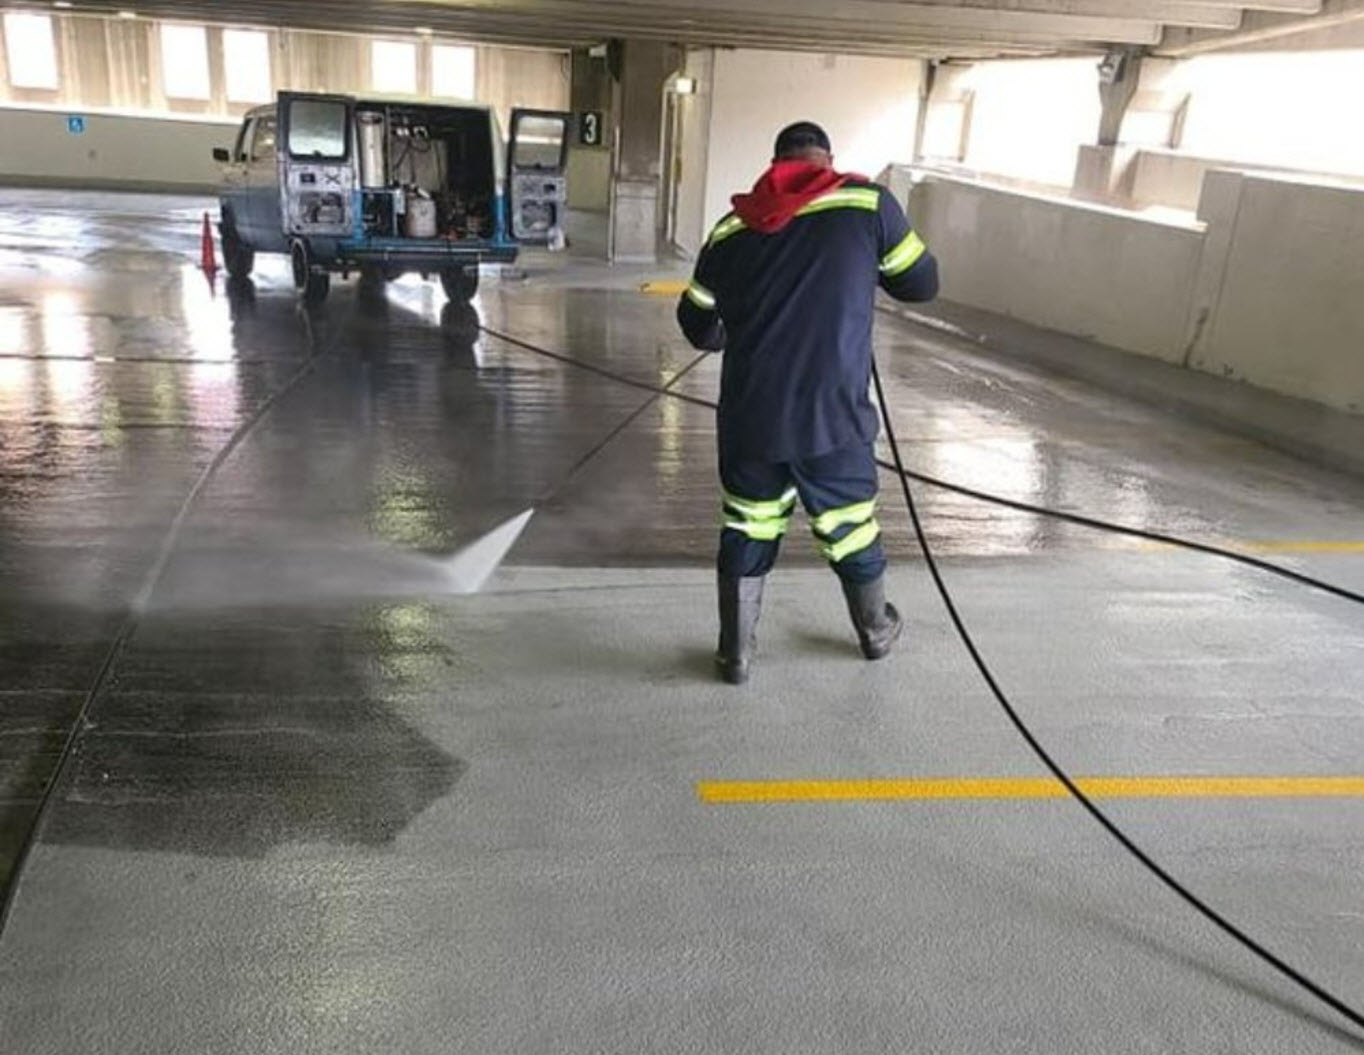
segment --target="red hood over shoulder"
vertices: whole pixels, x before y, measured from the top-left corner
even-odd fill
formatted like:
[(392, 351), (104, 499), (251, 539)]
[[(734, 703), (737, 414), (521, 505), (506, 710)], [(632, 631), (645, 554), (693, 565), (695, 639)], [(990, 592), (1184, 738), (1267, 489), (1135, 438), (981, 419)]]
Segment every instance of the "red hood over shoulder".
[(774, 161), (758, 181), (751, 192), (734, 196), (731, 201), (735, 212), (745, 225), (764, 234), (775, 233), (785, 227), (800, 209), (822, 195), (841, 186), (854, 176), (801, 160)]

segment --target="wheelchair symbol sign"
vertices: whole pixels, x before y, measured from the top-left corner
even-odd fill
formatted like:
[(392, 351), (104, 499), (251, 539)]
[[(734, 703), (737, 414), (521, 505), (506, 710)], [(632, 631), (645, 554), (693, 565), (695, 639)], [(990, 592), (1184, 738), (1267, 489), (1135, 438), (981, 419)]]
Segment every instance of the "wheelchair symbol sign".
[(77, 115), (72, 115), (67, 117), (67, 126), (69, 134), (78, 135), (84, 134), (86, 130), (86, 117)]

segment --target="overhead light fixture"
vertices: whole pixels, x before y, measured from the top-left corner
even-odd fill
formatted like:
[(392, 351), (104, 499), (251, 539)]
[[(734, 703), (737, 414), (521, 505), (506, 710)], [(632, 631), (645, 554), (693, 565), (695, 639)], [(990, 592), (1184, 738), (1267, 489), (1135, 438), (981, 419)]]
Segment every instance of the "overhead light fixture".
[(133, 20), (137, 18), (138, 16), (136, 12), (128, 10), (122, 10), (118, 12), (118, 16), (120, 19)]
[(673, 84), (673, 91), (679, 95), (690, 95), (695, 94), (697, 87), (697, 82), (695, 78), (687, 77), (677, 77)]
[(71, 0), (54, 0), (53, 5), (54, 8), (63, 9), (68, 9), (73, 7)]
[(419, 26), (414, 28), (415, 33), (422, 36), (433, 36), (434, 31), (431, 27), (423, 26)]

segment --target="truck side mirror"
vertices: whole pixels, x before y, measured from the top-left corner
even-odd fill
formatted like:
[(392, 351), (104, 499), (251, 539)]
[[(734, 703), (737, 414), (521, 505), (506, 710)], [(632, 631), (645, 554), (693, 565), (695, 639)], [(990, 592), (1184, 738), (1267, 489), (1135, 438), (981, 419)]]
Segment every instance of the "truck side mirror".
[(220, 163), (229, 163), (231, 160), (231, 154), (229, 150), (225, 148), (219, 147), (212, 150), (214, 160)]

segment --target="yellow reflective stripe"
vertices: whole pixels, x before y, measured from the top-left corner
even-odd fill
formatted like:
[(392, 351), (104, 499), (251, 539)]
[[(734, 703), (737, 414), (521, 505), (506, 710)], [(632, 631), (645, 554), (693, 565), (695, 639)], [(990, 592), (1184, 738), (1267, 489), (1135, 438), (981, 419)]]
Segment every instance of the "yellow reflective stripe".
[(722, 491), (724, 504), (746, 519), (753, 521), (766, 521), (789, 518), (797, 496), (796, 491), (793, 487), (776, 500), (753, 501), (740, 498), (727, 491)]
[(745, 228), (744, 222), (737, 216), (730, 216), (719, 223), (713, 230), (709, 239), (709, 244), (714, 245)]
[(879, 209), (879, 191), (871, 188), (840, 188), (819, 197), (799, 210), (797, 215), (806, 215), (836, 208), (854, 208), (875, 211)]
[(875, 515), (876, 499), (827, 511), (813, 518), (811, 525), (813, 531), (818, 535), (829, 536), (842, 527), (850, 525), (860, 525), (871, 519)]
[(847, 536), (835, 543), (828, 544), (821, 547), (821, 553), (829, 562), (838, 563), (853, 555), (866, 549), (876, 542), (881, 532), (879, 524), (875, 519), (850, 532)]
[(785, 519), (777, 519), (754, 522), (742, 521), (724, 521), (725, 527), (739, 532), (756, 541), (775, 541), (783, 537), (788, 529), (789, 521)]
[(716, 298), (708, 289), (693, 280), (687, 288), (685, 294), (691, 301), (699, 307), (706, 310), (713, 310), (716, 305)]
[(916, 231), (912, 231), (893, 249), (884, 257), (880, 265), (881, 272), (889, 277), (899, 275), (913, 266), (927, 252), (927, 247)]

